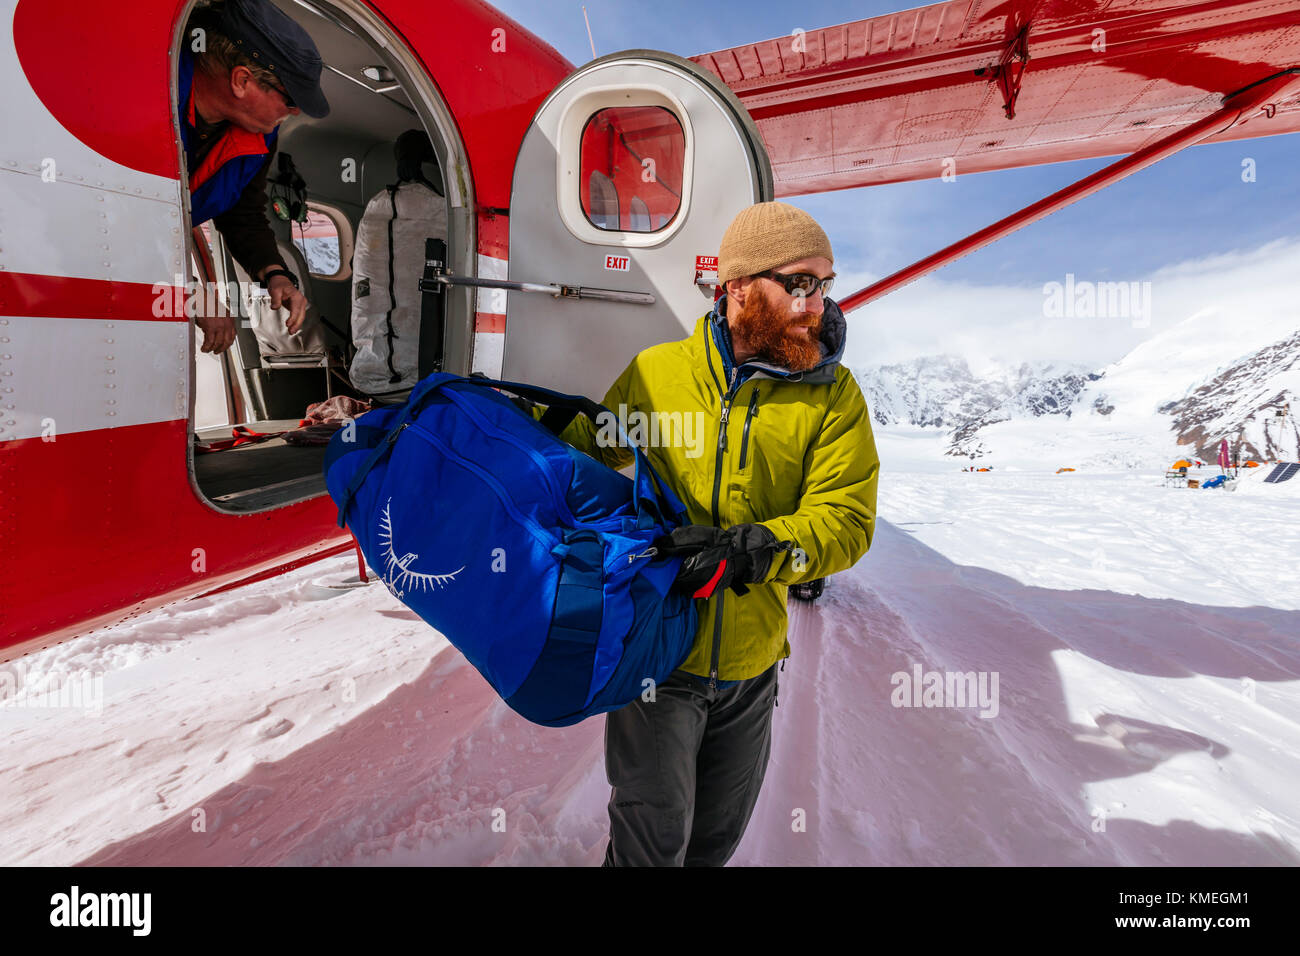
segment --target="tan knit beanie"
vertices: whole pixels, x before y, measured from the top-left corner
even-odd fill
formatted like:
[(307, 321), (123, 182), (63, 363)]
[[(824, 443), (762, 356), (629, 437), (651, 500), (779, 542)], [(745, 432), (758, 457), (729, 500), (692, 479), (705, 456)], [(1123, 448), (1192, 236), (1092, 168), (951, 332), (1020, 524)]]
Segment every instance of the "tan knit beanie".
[(811, 215), (795, 206), (775, 201), (754, 204), (740, 212), (725, 231), (720, 247), (718, 281), (720, 285), (731, 279), (750, 276), (806, 258), (821, 256), (833, 261), (831, 245), (825, 233)]

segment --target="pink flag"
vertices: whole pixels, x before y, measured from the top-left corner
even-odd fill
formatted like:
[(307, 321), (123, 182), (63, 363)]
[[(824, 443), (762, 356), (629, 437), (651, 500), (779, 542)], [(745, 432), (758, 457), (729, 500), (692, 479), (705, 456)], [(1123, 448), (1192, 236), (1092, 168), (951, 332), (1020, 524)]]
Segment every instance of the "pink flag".
[(1228, 443), (1226, 438), (1221, 440), (1218, 455), (1218, 465), (1223, 468), (1227, 468), (1231, 465), (1228, 449)]

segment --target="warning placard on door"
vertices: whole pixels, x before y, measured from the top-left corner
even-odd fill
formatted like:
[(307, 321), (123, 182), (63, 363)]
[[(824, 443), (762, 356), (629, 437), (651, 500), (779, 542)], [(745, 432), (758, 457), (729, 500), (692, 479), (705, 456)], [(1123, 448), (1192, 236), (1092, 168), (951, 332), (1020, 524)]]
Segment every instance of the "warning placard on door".
[(718, 275), (718, 256), (697, 256), (695, 261), (694, 280), (695, 284), (707, 290), (717, 285)]

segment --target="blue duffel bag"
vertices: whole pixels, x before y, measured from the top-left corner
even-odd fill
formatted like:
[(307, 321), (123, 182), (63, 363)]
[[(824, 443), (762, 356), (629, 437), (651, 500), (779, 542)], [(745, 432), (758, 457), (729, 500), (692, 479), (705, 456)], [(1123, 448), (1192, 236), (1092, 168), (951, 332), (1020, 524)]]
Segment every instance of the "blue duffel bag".
[[(340, 508), (339, 523), (351, 529), (368, 563), (403, 603), (452, 641), (514, 711), (540, 725), (565, 726), (624, 705), (663, 680), (686, 658), (696, 635), (697, 615), (692, 598), (670, 591), (682, 559), (656, 559), (651, 542), (684, 522), (685, 508), (635, 445), (636, 475), (632, 480), (556, 437), (577, 413), (596, 419), (606, 409), (591, 400), (529, 385), (436, 373), (417, 383), (406, 404), (369, 411), (332, 436), (323, 465), (330, 495)], [(496, 387), (549, 406), (539, 422)]]

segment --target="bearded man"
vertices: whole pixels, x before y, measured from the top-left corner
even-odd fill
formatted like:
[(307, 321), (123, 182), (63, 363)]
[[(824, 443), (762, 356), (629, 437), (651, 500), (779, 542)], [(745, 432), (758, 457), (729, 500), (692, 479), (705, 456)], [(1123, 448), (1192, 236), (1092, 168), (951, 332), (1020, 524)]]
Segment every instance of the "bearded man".
[[(831, 244), (812, 216), (788, 204), (766, 201), (743, 210), (725, 232), (719, 252), (719, 280), (726, 292), (686, 339), (642, 350), (611, 387), (602, 404), (652, 415), (704, 415), (712, 443), (702, 456), (668, 433), (658, 446), (643, 449), (656, 469), (686, 505), (689, 523), (654, 543), (660, 552), (684, 557), (675, 586), (698, 598), (699, 628), (690, 654), (669, 679), (606, 718), (605, 749), (611, 827), (604, 865), (724, 865), (735, 852), (751, 817), (769, 761), (778, 664), (791, 654), (787, 634), (787, 590), (853, 566), (869, 548), (874, 527), (879, 463), (866, 404), (854, 376), (842, 364), (847, 322), (827, 293), (834, 277)], [(587, 417), (578, 415), (561, 436), (616, 469), (632, 463), (632, 452), (603, 441)], [(789, 807), (776, 814), (788, 828)]]

